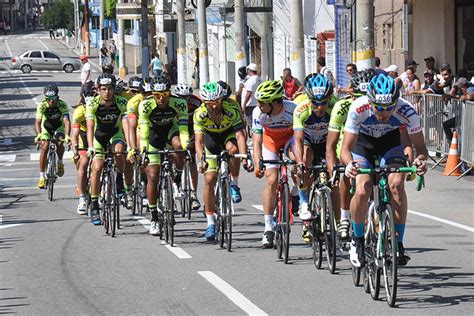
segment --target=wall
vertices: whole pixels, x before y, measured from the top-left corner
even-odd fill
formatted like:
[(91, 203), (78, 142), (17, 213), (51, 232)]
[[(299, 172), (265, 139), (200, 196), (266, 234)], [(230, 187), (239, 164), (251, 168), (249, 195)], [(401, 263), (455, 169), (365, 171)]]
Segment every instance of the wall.
[(455, 40), (454, 31), (455, 27), (454, 22), (454, 0), (415, 0), (413, 3), (413, 28), (411, 33), (413, 40), (413, 58), (420, 64), (420, 68), (424, 69), (424, 63), (423, 59), (428, 56), (433, 56), (437, 62), (437, 66), (444, 62), (448, 62), (454, 70), (455, 64)]

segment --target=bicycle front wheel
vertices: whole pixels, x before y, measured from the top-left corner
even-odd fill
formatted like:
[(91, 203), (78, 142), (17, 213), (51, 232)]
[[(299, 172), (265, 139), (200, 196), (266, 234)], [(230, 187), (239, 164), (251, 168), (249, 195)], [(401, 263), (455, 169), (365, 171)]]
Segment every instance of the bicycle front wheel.
[(170, 246), (174, 246), (174, 226), (175, 222), (174, 217), (174, 202), (172, 188), (173, 188), (172, 181), (171, 177), (167, 177), (167, 184), (168, 184), (166, 189), (167, 191), (167, 201), (168, 206), (167, 211), (167, 233), (169, 240), (169, 242)]
[(321, 231), (320, 227), (321, 209), (321, 200), (320, 196), (314, 187), (311, 192), (312, 192), (310, 199), (310, 209), (314, 218), (309, 228), (311, 228), (312, 240), (312, 252), (313, 262), (315, 266), (318, 270), (322, 268), (323, 249), (322, 244), (323, 244)]
[(116, 183), (115, 181), (116, 177), (115, 176), (115, 172), (111, 171), (108, 176), (110, 185), (109, 184), (110, 189), (109, 190), (110, 194), (108, 198), (110, 199), (110, 203), (109, 207), (110, 217), (109, 215), (110, 220), (111, 232), (111, 237), (115, 237), (116, 229), (118, 225), (118, 211), (119, 203), (117, 195)]
[(54, 186), (56, 174), (56, 157), (55, 153), (51, 152), (50, 151), (48, 155), (47, 172), (47, 178), (48, 196), (49, 201), (53, 201)]
[(366, 293), (370, 293), (372, 299), (377, 300), (379, 296), (380, 288), (380, 281), (381, 271), (378, 266), (377, 249), (378, 234), (377, 230), (378, 224), (378, 219), (373, 202), (372, 202), (369, 208), (367, 220), (366, 230), (365, 237), (365, 249), (366, 263), (364, 279), (364, 289)]
[(324, 216), (324, 236), (326, 252), (326, 256), (329, 270), (331, 274), (334, 274), (336, 269), (336, 236), (335, 219), (332, 207), (331, 198), (330, 194), (328, 192), (324, 192), (323, 198)]
[(224, 203), (223, 204), (224, 208), (222, 213), (223, 215), (223, 223), (225, 234), (225, 240), (227, 251), (231, 252), (232, 242), (232, 205), (230, 191), (230, 186), (227, 180), (223, 180), (223, 189), (221, 193), (222, 194)]
[(395, 230), (395, 225), (391, 205), (387, 204), (381, 216), (383, 217), (382, 228), (382, 260), (385, 289), (388, 304), (390, 307), (394, 307), (396, 302), (398, 274), (397, 255), (397, 240)]
[(281, 198), (282, 196), (281, 204), (282, 204), (281, 208), (282, 212), (281, 231), (282, 237), (281, 235), (282, 241), (282, 252), (284, 263), (287, 264), (289, 260), (290, 235), (290, 228), (291, 222), (290, 224), (289, 193), (289, 189), (288, 184), (284, 183), (282, 187)]

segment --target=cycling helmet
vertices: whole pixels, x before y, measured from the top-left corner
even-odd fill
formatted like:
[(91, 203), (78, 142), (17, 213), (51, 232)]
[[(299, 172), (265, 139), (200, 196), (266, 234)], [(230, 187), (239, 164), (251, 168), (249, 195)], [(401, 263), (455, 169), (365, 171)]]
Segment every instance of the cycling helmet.
[(225, 81), (220, 80), (216, 83), (218, 83), (224, 91), (225, 95), (226, 98), (230, 97), (232, 93), (232, 89), (231, 88)]
[(59, 92), (59, 90), (57, 86), (53, 84), (51, 85), (47, 85), (49, 86), (44, 87), (44, 95), (47, 97), (57, 97)]
[(305, 78), (304, 83), (305, 88), (306, 92), (311, 99), (316, 102), (321, 102), (319, 103), (325, 102), (332, 96), (333, 92), (333, 86), (330, 80), (320, 74), (315, 73), (311, 73)]
[(102, 72), (104, 73), (113, 74), (114, 70), (114, 66), (111, 64), (106, 64), (108, 65), (103, 65), (102, 68)]
[(383, 106), (389, 106), (395, 103), (398, 99), (400, 95), (400, 91), (398, 86), (395, 81), (391, 76), (381, 73), (372, 78), (369, 85), (367, 93), (370, 102)]
[(140, 90), (142, 93), (146, 93), (153, 92), (153, 86), (154, 80), (151, 78), (144, 78), (140, 83)]
[(352, 89), (353, 87), (355, 93), (362, 94), (366, 94), (369, 85), (371, 80), (374, 76), (375, 72), (372, 68), (367, 70), (358, 71), (352, 78), (351, 81)]
[(159, 76), (155, 79), (155, 80), (152, 87), (154, 92), (158, 92), (163, 91), (170, 90), (171, 86), (171, 82), (169, 77), (167, 74), (163, 74)]
[(206, 82), (202, 87), (200, 91), (200, 94), (203, 100), (208, 101), (212, 101), (221, 99), (225, 96), (226, 92), (224, 91), (219, 83), (215, 82)]
[(102, 73), (97, 79), (96, 81), (96, 85), (99, 87), (106, 85), (111, 85), (115, 87), (116, 83), (116, 79), (114, 75), (106, 73)]
[(256, 91), (255, 96), (258, 101), (261, 101), (270, 104), (275, 100), (278, 100), (283, 98), (283, 87), (281, 81), (277, 80), (273, 80), (271, 81), (266, 81), (262, 83), (258, 86)]
[(134, 91), (140, 91), (140, 87), (142, 82), (142, 80), (140, 77), (134, 76), (136, 77), (131, 77), (128, 82), (128, 86), (129, 90)]
[(246, 69), (247, 69), (246, 66), (243, 66), (239, 68), (238, 71), (238, 75), (242, 80), (245, 79), (245, 78), (247, 74)]
[(191, 86), (187, 83), (179, 83), (174, 87), (173, 92), (173, 94), (177, 96), (184, 97), (188, 96), (193, 94), (193, 90)]

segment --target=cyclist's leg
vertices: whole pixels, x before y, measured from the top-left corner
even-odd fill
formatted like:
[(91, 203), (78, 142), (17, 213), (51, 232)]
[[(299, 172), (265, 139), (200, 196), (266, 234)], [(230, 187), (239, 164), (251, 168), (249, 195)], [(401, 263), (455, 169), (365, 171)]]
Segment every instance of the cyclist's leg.
[[(149, 158), (149, 163), (145, 170), (147, 177), (147, 182), (146, 193), (148, 201), (148, 204), (151, 215), (151, 223), (149, 232), (151, 235), (155, 235), (159, 234), (159, 223), (158, 198), (158, 193), (157, 191), (160, 173), (160, 168), (161, 160), (160, 155), (156, 154), (151, 154), (147, 157)], [(157, 151), (157, 148), (150, 144), (147, 151)]]
[[(182, 147), (179, 135), (179, 131), (178, 126), (174, 125), (171, 129), (168, 134), (169, 144), (175, 150), (180, 150), (183, 148)], [(180, 154), (175, 154), (174, 156), (173, 154), (173, 159), (176, 169), (176, 173), (175, 178), (174, 180), (177, 185), (180, 186), (183, 167), (184, 167), (184, 155)]]
[[(262, 240), (262, 246), (265, 248), (273, 248), (273, 241), (274, 237), (273, 228), (273, 216), (277, 201), (278, 177), (278, 171), (279, 165), (271, 164), (265, 164), (265, 185), (263, 193), (263, 200), (264, 222), (265, 225)], [(262, 146), (262, 156), (264, 160), (279, 160), (279, 148), (275, 148), (272, 144), (264, 144)]]
[(58, 162), (62, 163), (62, 161), (65, 149), (64, 148), (64, 140), (65, 136), (64, 127), (62, 126), (55, 131), (54, 136), (57, 141), (57, 148)]

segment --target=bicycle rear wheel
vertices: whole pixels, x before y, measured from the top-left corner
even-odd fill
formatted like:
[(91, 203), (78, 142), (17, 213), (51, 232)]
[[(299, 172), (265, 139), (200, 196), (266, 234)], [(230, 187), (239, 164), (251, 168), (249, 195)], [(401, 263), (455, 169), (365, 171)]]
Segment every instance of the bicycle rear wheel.
[(282, 212), (281, 231), (282, 237), (281, 235), (282, 241), (282, 252), (284, 263), (287, 264), (289, 260), (290, 235), (290, 228), (291, 222), (290, 224), (289, 195), (289, 191), (288, 184), (284, 183), (282, 187), (282, 191), (283, 191), (281, 195), (282, 199), (281, 201), (282, 205)]
[(387, 204), (381, 216), (383, 217), (382, 228), (382, 260), (385, 289), (388, 305), (393, 308), (396, 302), (398, 270), (397, 261), (397, 240), (395, 232), (395, 225), (391, 205)]
[(138, 210), (138, 205), (139, 195), (138, 197), (139, 189), (139, 185), (140, 177), (139, 170), (136, 165), (135, 163), (134, 166), (134, 175), (132, 191), (133, 193), (133, 198), (132, 215), (136, 215)]
[(53, 201), (54, 186), (56, 174), (56, 158), (55, 153), (54, 153), (50, 151), (48, 155), (48, 161), (47, 166), (48, 170), (47, 175), (48, 198), (51, 201)]
[(328, 268), (331, 274), (334, 274), (336, 269), (336, 236), (335, 219), (332, 207), (331, 198), (330, 194), (328, 192), (324, 192), (323, 196), (324, 214), (324, 236), (326, 253), (326, 257), (328, 265)]

